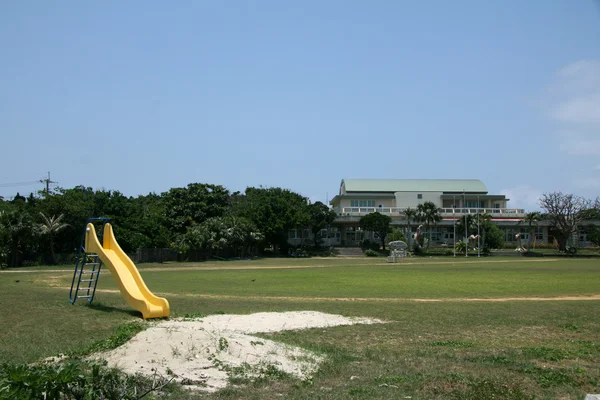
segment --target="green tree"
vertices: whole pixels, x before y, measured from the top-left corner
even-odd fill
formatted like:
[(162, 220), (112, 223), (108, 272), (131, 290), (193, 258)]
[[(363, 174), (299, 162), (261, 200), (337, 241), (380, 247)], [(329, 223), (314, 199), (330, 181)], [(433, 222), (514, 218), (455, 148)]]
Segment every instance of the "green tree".
[(4, 251), (8, 267), (16, 267), (21, 265), (23, 258), (28, 252), (32, 252), (35, 246), (34, 235), (35, 235), (33, 221), (31, 216), (22, 203), (18, 203), (10, 205), (4, 208), (0, 214), (0, 224), (1, 228)]
[(488, 252), (492, 249), (498, 249), (503, 247), (504, 243), (504, 232), (500, 228), (493, 224), (489, 224), (489, 226), (485, 227), (483, 240), (484, 246), (483, 251)]
[(361, 217), (359, 223), (360, 227), (366, 231), (370, 231), (375, 233), (380, 239), (383, 250), (385, 250), (385, 240), (390, 229), (391, 217), (378, 212), (374, 212)]
[(476, 216), (472, 214), (465, 214), (457, 220), (456, 225), (456, 231), (458, 235), (462, 235), (464, 238), (468, 233), (472, 233), (477, 231), (477, 223)]
[(165, 204), (166, 222), (170, 230), (175, 233), (185, 233), (187, 228), (195, 224), (199, 224), (210, 218), (223, 216), (228, 211), (230, 198), (230, 194), (228, 190), (222, 186), (218, 185), (195, 183), (191, 183), (185, 188), (173, 188), (163, 194)]
[(331, 210), (328, 206), (318, 200), (317, 202), (308, 205), (308, 213), (310, 217), (310, 224), (313, 235), (315, 247), (319, 247), (319, 240), (318, 235), (321, 230), (327, 228), (335, 221), (336, 215), (335, 211)]
[(417, 205), (417, 219), (425, 224), (425, 229), (429, 231), (429, 236), (427, 244), (427, 248), (428, 248), (432, 239), (432, 227), (437, 225), (442, 219), (440, 212), (436, 205), (432, 202), (428, 201)]
[(541, 213), (536, 211), (532, 212), (526, 213), (524, 219), (521, 221), (519, 221), (519, 224), (523, 223), (527, 224), (528, 228), (528, 232), (527, 251), (530, 251), (531, 241), (534, 234), (534, 226), (537, 226), (537, 222), (541, 221)]
[(406, 242), (406, 238), (404, 234), (400, 229), (396, 228), (397, 229), (394, 229), (388, 234), (387, 239), (388, 246), (390, 242), (395, 241), (402, 241)]
[(417, 216), (417, 212), (416, 210), (411, 208), (412, 207), (407, 207), (403, 212), (407, 220), (408, 238), (407, 236), (408, 241), (407, 243), (410, 249), (412, 238), (411, 221), (412, 221), (416, 220)]
[(587, 236), (588, 241), (589, 241), (596, 246), (600, 246), (600, 227), (591, 224), (586, 226)]
[(39, 214), (41, 217), (41, 223), (37, 224), (36, 227), (39, 234), (48, 236), (52, 263), (53, 265), (57, 265), (57, 261), (54, 249), (54, 236), (59, 232), (66, 228), (68, 225), (62, 222), (63, 216), (65, 215), (61, 214), (57, 217), (53, 216), (47, 216), (41, 212)]
[(227, 257), (234, 256), (244, 256), (264, 238), (253, 223), (243, 218), (230, 215), (223, 217), (212, 217), (200, 224), (190, 227), (185, 235), (182, 235), (179, 241), (179, 248), (181, 252), (185, 252), (198, 249), (203, 250), (208, 254), (216, 254)]
[(253, 222), (265, 238), (266, 244), (274, 247), (278, 253), (280, 248), (287, 249), (289, 231), (299, 226), (306, 227), (310, 222), (307, 210), (308, 202), (307, 198), (289, 190), (280, 188), (261, 188), (247, 187), (244, 196), (239, 196), (236, 200), (233, 210), (234, 215), (244, 217)]

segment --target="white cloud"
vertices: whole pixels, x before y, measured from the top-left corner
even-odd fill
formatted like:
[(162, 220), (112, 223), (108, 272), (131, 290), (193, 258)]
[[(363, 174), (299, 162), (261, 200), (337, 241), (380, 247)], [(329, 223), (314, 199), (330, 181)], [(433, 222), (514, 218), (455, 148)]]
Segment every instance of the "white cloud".
[(559, 70), (548, 92), (550, 104), (548, 114), (551, 119), (555, 121), (557, 130), (568, 129), (569, 133), (560, 135), (562, 142), (559, 147), (561, 151), (572, 156), (593, 156), (600, 155), (600, 61), (594, 60), (582, 60), (571, 64)]
[(565, 100), (556, 106), (551, 114), (552, 117), (562, 122), (578, 124), (600, 123), (600, 93), (596, 94), (588, 95), (582, 95), (571, 99)]
[(515, 208), (524, 208), (528, 211), (533, 210), (539, 210), (539, 200), (542, 194), (541, 190), (532, 187), (528, 185), (519, 185), (515, 187), (501, 190), (501, 193), (506, 195), (506, 197), (510, 199), (508, 207)]

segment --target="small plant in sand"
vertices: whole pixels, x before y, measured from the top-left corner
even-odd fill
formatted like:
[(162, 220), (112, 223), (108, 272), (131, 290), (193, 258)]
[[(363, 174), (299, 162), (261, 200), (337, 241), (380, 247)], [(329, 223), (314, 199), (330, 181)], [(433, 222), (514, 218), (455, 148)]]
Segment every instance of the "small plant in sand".
[(225, 351), (228, 349), (229, 345), (228, 340), (224, 337), (220, 337), (218, 343), (218, 347), (219, 351)]
[(181, 356), (181, 351), (175, 346), (171, 346), (172, 354), (173, 357), (177, 357)]

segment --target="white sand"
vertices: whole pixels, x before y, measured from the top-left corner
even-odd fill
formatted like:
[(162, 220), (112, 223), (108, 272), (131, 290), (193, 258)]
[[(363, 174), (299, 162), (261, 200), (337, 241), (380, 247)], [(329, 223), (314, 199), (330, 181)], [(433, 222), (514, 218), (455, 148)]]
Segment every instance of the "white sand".
[(110, 366), (117, 367), (130, 374), (140, 373), (151, 375), (156, 371), (166, 377), (171, 372), (181, 384), (205, 390), (213, 391), (227, 386), (229, 368), (244, 366), (248, 367), (248, 376), (260, 375), (261, 368), (271, 366), (302, 379), (307, 379), (316, 372), (324, 357), (303, 349), (248, 335), (252, 333), (329, 327), (343, 325), (383, 323), (383, 321), (364, 318), (351, 318), (311, 311), (270, 313), (259, 313), (248, 315), (215, 315), (195, 320), (172, 320), (158, 323), (154, 326), (140, 333), (119, 348), (94, 356), (107, 360)]

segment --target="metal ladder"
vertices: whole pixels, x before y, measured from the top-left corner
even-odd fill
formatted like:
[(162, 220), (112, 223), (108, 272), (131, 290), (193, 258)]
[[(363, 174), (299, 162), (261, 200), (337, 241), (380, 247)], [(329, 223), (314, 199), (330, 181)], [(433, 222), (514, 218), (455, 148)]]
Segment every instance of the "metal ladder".
[(102, 266), (102, 262), (97, 254), (93, 253), (87, 253), (85, 247), (85, 236), (88, 223), (97, 221), (102, 222), (102, 227), (99, 231), (99, 240), (102, 242), (104, 224), (111, 220), (108, 218), (89, 218), (86, 222), (81, 242), (79, 249), (71, 286), (69, 297), (70, 303), (73, 304), (79, 299), (86, 298), (88, 303), (92, 303), (95, 296), (96, 289)]

